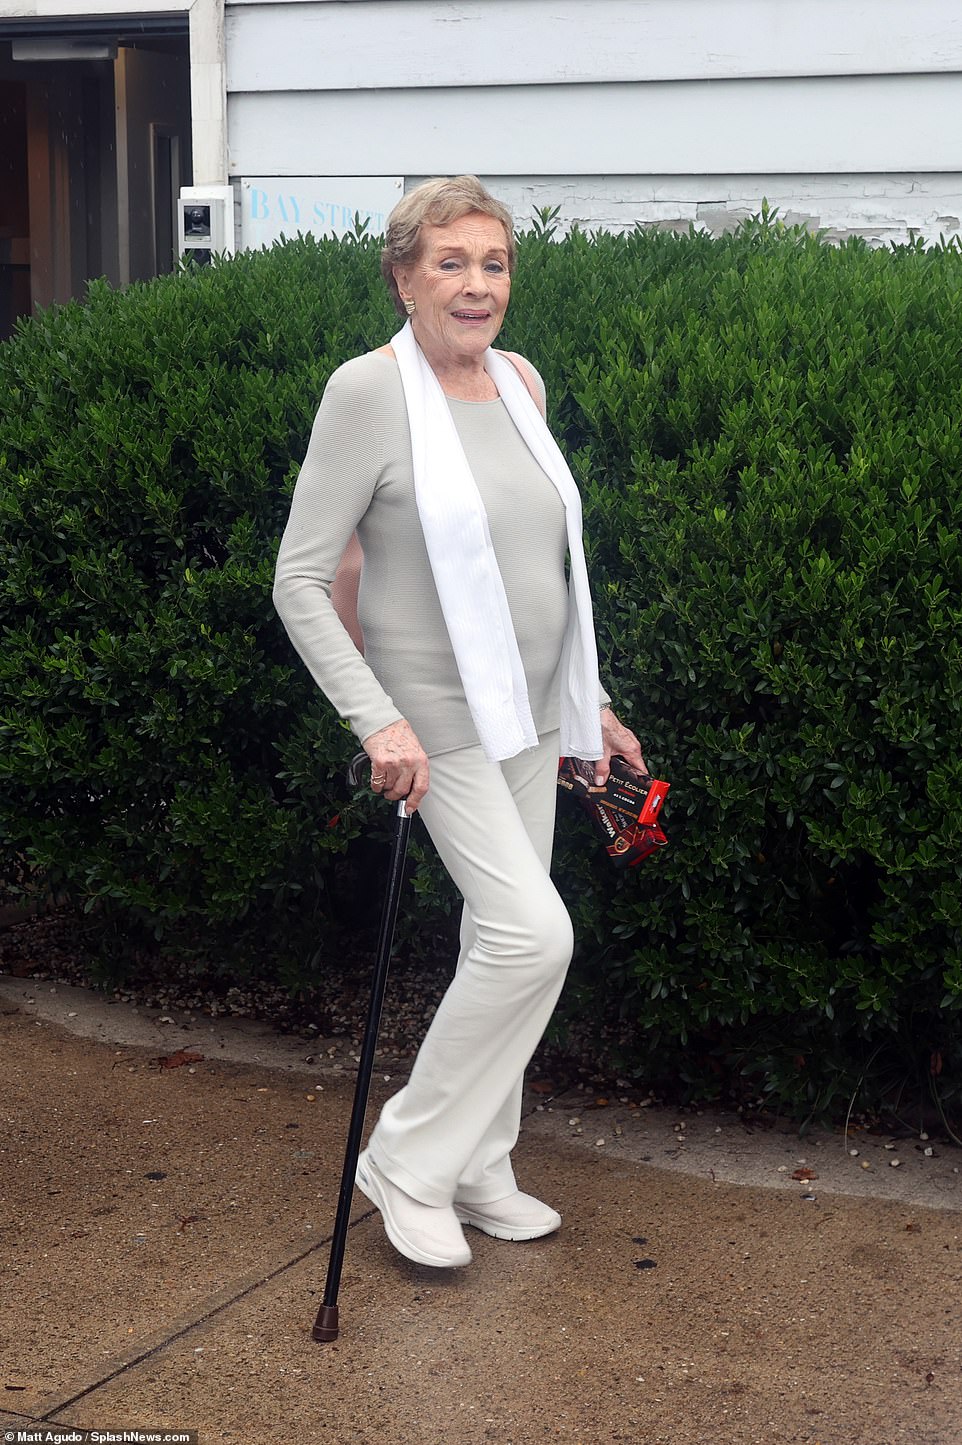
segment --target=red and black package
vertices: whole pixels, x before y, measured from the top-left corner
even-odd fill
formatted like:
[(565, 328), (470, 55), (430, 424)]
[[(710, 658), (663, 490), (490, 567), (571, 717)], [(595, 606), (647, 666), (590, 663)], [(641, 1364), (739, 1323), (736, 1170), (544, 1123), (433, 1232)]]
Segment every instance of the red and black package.
[(558, 786), (571, 795), (587, 814), (603, 841), (610, 859), (617, 867), (634, 867), (653, 852), (667, 843), (666, 835), (657, 824), (657, 819), (670, 786), (668, 782), (632, 772), (620, 757), (612, 757), (610, 775), (605, 785), (598, 787), (593, 784), (594, 763), (563, 756), (559, 764)]

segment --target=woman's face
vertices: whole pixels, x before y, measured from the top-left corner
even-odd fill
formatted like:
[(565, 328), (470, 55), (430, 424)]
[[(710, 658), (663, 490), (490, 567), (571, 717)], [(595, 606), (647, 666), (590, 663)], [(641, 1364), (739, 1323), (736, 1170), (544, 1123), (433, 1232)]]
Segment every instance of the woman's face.
[(510, 295), (507, 242), (503, 225), (495, 218), (474, 211), (447, 225), (422, 224), (417, 258), (407, 266), (393, 268), (401, 299), (416, 302), (411, 324), (419, 344), (430, 362), (459, 364), (482, 355), (500, 331)]

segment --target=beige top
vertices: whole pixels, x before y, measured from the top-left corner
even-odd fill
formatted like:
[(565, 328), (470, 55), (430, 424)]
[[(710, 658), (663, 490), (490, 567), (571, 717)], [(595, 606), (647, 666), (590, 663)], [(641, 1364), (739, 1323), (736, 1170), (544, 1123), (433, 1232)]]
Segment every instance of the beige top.
[[(292, 641), (319, 686), (362, 741), (390, 723), (406, 717), (429, 756), (478, 743), (433, 580), (417, 510), (406, 407), (397, 363), (387, 352), (372, 352), (351, 360), (334, 372), (325, 390), (296, 486), (277, 561), (273, 600)], [(559, 727), (560, 659), (568, 612), (564, 507), (556, 489), (533, 458), (501, 401), (468, 402), (447, 399), (485, 509), (525, 671), (532, 714), (539, 734)], [(338, 562), (355, 528), (365, 555), (357, 604), (366, 653), (360, 654), (331, 605), (331, 588)]]

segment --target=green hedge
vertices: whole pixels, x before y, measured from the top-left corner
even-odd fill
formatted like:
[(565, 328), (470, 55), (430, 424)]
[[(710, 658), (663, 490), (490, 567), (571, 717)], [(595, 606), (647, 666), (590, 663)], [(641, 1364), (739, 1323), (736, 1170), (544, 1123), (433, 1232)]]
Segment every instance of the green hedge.
[[(576, 918), (580, 949), (562, 1020), (577, 1033), (609, 1027), (608, 1055), (624, 1069), (718, 1089), (740, 1074), (792, 1107), (832, 1108), (867, 1070), (876, 1094), (901, 1077), (940, 1069), (943, 1093), (956, 1075), (962, 983), (962, 805), (959, 522), (962, 515), (962, 258), (956, 249), (832, 247), (766, 217), (723, 239), (655, 233), (524, 237), (505, 344), (529, 354), (545, 375), (553, 421), (582, 486), (605, 677), (656, 769), (674, 784), (665, 818), (672, 846), (627, 877), (610, 871), (579, 822), (565, 812), (556, 872)], [(170, 932), (192, 922), (231, 941), (224, 968), (255, 967), (299, 984), (350, 944), (352, 886), (368, 867), (352, 841), (377, 813), (345, 797), (339, 771), (354, 747), (292, 653), (268, 600), (276, 542), (324, 380), (344, 358), (382, 342), (394, 327), (371, 243), (302, 241), (116, 294), (96, 285), (87, 304), (47, 312), (0, 349), (3, 546), (0, 617), (4, 631), (0, 831), (12, 878), (28, 868), (104, 915)], [(406, 941), (450, 933), (451, 892), (426, 850), (419, 850)]]
[(87, 304), (54, 309), (27, 325), (0, 352), (3, 551), (0, 593), (3, 752), (0, 833), (12, 876), (35, 876), (125, 929), (136, 927), (170, 939), (192, 922), (224, 944), (224, 972), (277, 966), (296, 979), (306, 959), (329, 950), (338, 919), (339, 856), (358, 827), (337, 768), (352, 751), (351, 739), (306, 681), (270, 603), (274, 554), (320, 392), (341, 357), (381, 339), (390, 312), (371, 281), (375, 263), (370, 248), (306, 244), (132, 287), (122, 294), (94, 284)]
[(674, 785), (669, 825), (673, 846), (644, 879), (598, 881), (580, 911), (590, 971), (646, 1030), (644, 1048), (684, 1075), (741, 1065), (779, 1096), (826, 1106), (887, 1045), (873, 1075), (940, 1066), (956, 1045), (962, 989), (962, 695), (959, 524), (962, 519), (962, 359), (957, 343), (962, 263), (958, 250), (880, 252), (854, 242), (838, 250), (771, 224), (753, 224), (731, 239), (579, 238), (551, 262), (553, 295), (573, 297), (552, 342), (552, 382), (571, 377), (562, 416), (587, 499), (587, 526), (614, 690)]

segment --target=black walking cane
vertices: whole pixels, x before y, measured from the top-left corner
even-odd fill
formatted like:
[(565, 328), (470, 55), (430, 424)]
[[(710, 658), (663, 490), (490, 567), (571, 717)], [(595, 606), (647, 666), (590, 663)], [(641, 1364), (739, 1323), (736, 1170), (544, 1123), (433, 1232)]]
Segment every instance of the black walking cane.
[[(352, 1195), (364, 1124), (397, 915), (411, 819), (402, 798), (397, 804), (388, 881), (383, 906), (369, 1006), (358, 1070), (323, 1301), (312, 1329), (312, 1339), (322, 1343), (334, 1341), (339, 1334), (337, 1297), (352, 1203)], [(368, 760), (364, 752), (354, 758), (348, 771), (348, 782), (357, 785), (360, 770)]]

